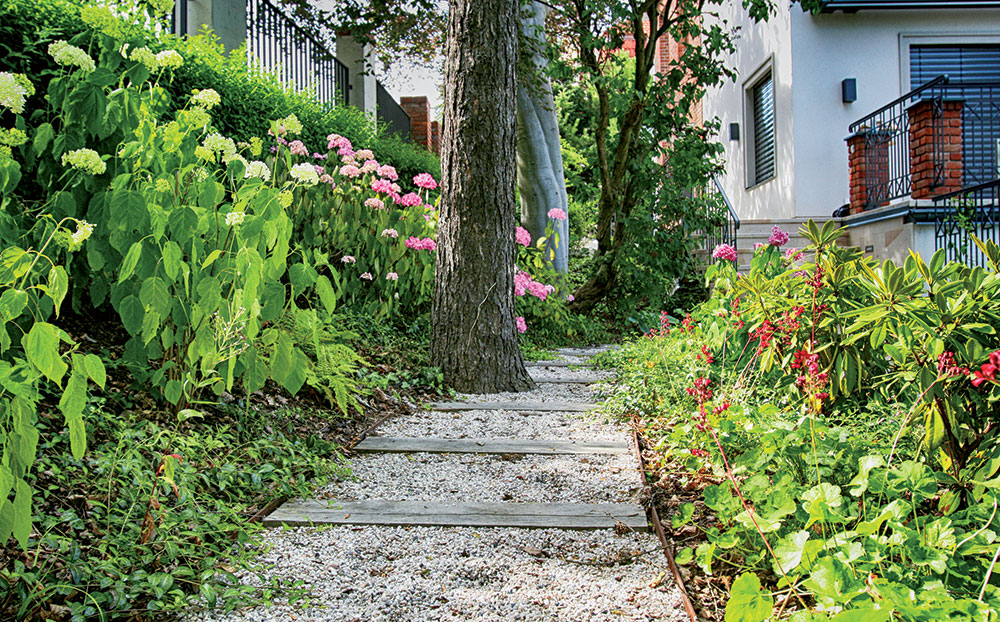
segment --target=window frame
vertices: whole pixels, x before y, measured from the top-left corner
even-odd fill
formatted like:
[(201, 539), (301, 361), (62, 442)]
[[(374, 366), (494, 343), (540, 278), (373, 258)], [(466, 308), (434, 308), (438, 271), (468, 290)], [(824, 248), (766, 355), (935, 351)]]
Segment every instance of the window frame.
[(900, 94), (909, 93), (913, 88), (910, 82), (911, 69), (910, 64), (910, 47), (914, 45), (1000, 45), (1000, 30), (969, 33), (943, 32), (919, 32), (899, 33)]
[[(771, 56), (743, 82), (742, 87), (744, 103), (744, 132), (745, 190), (749, 191), (768, 183), (777, 178), (778, 168), (778, 132), (777, 83), (774, 68), (774, 57)], [(774, 165), (772, 174), (765, 179), (757, 180), (756, 175), (756, 121), (754, 105), (754, 90), (768, 77), (772, 83), (772, 123), (774, 127), (773, 154)]]

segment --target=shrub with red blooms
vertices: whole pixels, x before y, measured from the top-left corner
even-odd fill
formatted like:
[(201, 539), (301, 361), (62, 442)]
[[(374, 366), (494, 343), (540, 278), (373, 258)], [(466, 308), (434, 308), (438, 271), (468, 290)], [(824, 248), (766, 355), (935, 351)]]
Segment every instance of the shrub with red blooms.
[(988, 362), (981, 365), (980, 369), (973, 374), (974, 376), (971, 382), (973, 386), (980, 387), (983, 383), (988, 382), (995, 384), (1000, 384), (997, 378), (997, 372), (1000, 371), (1000, 351), (994, 351), (989, 356)]

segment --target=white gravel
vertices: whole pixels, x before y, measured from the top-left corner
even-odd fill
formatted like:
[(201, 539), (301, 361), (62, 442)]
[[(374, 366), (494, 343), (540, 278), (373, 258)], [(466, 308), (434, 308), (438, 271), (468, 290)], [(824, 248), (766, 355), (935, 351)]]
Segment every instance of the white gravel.
[[(446, 621), (602, 622), (607, 621), (682, 621), (687, 619), (655, 535), (648, 533), (615, 534), (612, 530), (586, 531), (480, 528), (338, 526), (321, 528), (272, 529), (265, 533), (260, 565), (268, 575), (305, 583), (313, 599), (307, 608), (282, 604), (229, 614), (202, 613), (188, 618), (193, 622), (272, 622), (289, 620), (401, 622)], [(318, 496), (349, 500), (369, 499), (510, 502), (637, 502), (642, 482), (632, 455), (522, 456), (415, 454), (363, 454), (352, 461), (353, 478), (327, 486)], [(457, 413), (425, 412), (388, 422), (377, 430), (378, 435), (451, 438), (503, 438), (628, 441), (625, 427), (607, 422), (592, 413), (529, 413), (480, 410)], [(457, 396), (466, 401), (593, 401), (592, 387), (549, 383), (532, 392)], [(596, 375), (596, 371), (553, 368), (553, 375)], [(254, 585), (259, 579), (245, 572), (242, 580)], [(533, 366), (533, 375), (551, 372)]]

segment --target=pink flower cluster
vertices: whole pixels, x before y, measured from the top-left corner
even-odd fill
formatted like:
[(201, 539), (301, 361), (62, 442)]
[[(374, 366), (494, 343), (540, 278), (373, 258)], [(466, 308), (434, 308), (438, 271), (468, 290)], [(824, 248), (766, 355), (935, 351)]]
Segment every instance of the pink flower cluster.
[(568, 217), (564, 210), (557, 208), (555, 208), (548, 211), (547, 216), (548, 218), (558, 220), (564, 220)]
[(414, 185), (420, 188), (432, 190), (437, 188), (437, 184), (433, 177), (428, 173), (420, 173), (413, 178)]
[(419, 239), (411, 235), (405, 242), (405, 246), (410, 249), (420, 250), (435, 251), (437, 247), (436, 242), (430, 238)]
[(391, 181), (395, 181), (399, 178), (396, 170), (393, 166), (387, 165), (382, 165), (377, 169), (377, 174), (381, 177), (385, 178)]
[(522, 334), (526, 332), (527, 328), (526, 322), (524, 316), (518, 316), (514, 318), (518, 332)]
[(781, 230), (779, 226), (775, 225), (768, 240), (769, 245), (777, 247), (781, 247), (789, 241), (789, 235), (786, 231)]
[(525, 247), (529, 246), (531, 242), (531, 236), (529, 232), (523, 227), (517, 226), (515, 230), (515, 242)]
[(720, 244), (715, 249), (713, 253), (713, 258), (726, 260), (736, 262), (738, 259), (737, 251), (734, 247), (728, 244)]
[(530, 294), (544, 301), (551, 292), (555, 289), (553, 286), (544, 284), (534, 280), (529, 274), (523, 271), (519, 271), (515, 274), (514, 281), (514, 292), (516, 296), (523, 296), (526, 294)]
[(288, 144), (290, 151), (293, 155), (308, 156), (309, 152), (303, 142), (299, 140), (294, 140)]
[(409, 193), (402, 196), (398, 201), (399, 204), (407, 207), (411, 207), (423, 204), (423, 202), (419, 195), (415, 193)]

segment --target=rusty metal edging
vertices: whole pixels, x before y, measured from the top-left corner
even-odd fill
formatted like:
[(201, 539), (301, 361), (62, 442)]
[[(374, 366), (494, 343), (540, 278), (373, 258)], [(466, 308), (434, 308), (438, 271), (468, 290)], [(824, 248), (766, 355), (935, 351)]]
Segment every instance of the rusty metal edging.
[(691, 600), (686, 592), (686, 588), (670, 548), (670, 544), (662, 527), (655, 505), (652, 501), (652, 493), (645, 477), (646, 472), (645, 465), (640, 448), (638, 432), (638, 419), (634, 414), (631, 419), (632, 427), (632, 448), (639, 465), (642, 484), (649, 494), (650, 501), (649, 510), (649, 517), (660, 542), (669, 566), (679, 590), (684, 607), (692, 622), (699, 622)]

